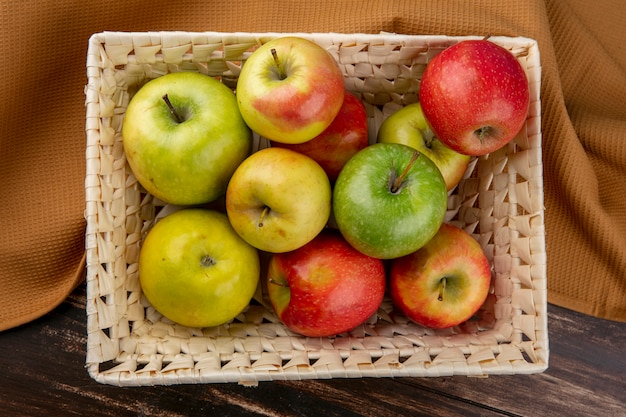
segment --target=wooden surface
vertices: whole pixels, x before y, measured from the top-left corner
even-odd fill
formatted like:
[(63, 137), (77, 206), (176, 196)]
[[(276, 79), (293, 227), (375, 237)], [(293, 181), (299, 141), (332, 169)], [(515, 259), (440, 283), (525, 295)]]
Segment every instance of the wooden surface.
[(451, 377), (440, 378), (350, 379), (282, 382), (263, 382), (253, 388), (230, 384), (190, 385), (123, 388), (99, 384), (89, 377), (84, 367), (86, 339), (85, 287), (81, 284), (62, 305), (41, 319), (21, 327), (0, 333), (0, 415), (5, 416), (214, 416), (370, 416), (374, 417), (426, 415), (441, 416), (626, 416), (626, 324), (601, 320), (549, 305), (550, 368), (544, 373), (532, 375), (492, 376), (485, 378)]

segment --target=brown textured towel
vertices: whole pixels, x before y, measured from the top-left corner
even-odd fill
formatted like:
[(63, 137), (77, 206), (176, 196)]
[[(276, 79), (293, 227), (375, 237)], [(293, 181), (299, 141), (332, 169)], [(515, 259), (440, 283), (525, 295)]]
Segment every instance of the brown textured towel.
[(253, 0), (226, 2), (188, 1), (141, 1), (107, 2), (64, 0), (53, 2), (23, 2), (0, 0), (0, 10), (0, 199), (0, 331), (37, 318), (57, 306), (84, 277), (84, 228), (85, 120), (84, 97), (86, 48), (89, 35), (105, 30), (134, 31), (164, 30), (244, 32), (392, 32), (410, 34), (487, 35), (525, 36), (538, 40), (542, 63), (542, 116), (548, 268), (548, 300), (552, 303), (606, 319), (626, 321), (626, 208), (623, 187), (626, 182), (626, 52), (623, 25), (626, 20), (626, 7), (621, 0), (599, 0), (591, 6), (584, 0), (481, 0), (477, 1), (361, 0)]

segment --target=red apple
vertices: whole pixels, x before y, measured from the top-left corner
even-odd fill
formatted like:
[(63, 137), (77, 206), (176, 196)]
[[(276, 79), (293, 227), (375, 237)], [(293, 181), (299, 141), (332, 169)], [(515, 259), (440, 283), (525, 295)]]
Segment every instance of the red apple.
[(524, 125), (529, 107), (529, 87), (525, 71), (512, 53), (506, 49), (488, 40), (466, 40), (449, 47), (436, 56), (428, 63), (421, 80), (419, 97), (424, 114), (436, 136), (450, 148), (466, 155), (484, 155), (502, 147), (514, 138)]
[(392, 260), (390, 270), (390, 294), (394, 304), (410, 319), (419, 324), (431, 328), (448, 328), (462, 323), (470, 319), (479, 309), (485, 301), (490, 289), (491, 275), (490, 264), (480, 245), (470, 234), (455, 226), (444, 223), (434, 237), (424, 246), (414, 253)]
[(383, 299), (386, 282), (385, 271), (382, 261), (362, 254), (350, 246), (337, 231), (325, 230), (309, 243), (294, 251), (272, 255), (269, 264), (267, 280), (268, 294), (274, 310), (281, 321), (292, 331), (308, 337), (323, 337), (336, 335), (351, 330), (364, 322), (376, 312)]
[(346, 162), (356, 153), (368, 145), (368, 134), (367, 117), (364, 105), (355, 95), (345, 91), (343, 104), (333, 122), (318, 136), (306, 142), (299, 144), (288, 144), (272, 141), (272, 146), (288, 148), (311, 157), (321, 165), (333, 183)]

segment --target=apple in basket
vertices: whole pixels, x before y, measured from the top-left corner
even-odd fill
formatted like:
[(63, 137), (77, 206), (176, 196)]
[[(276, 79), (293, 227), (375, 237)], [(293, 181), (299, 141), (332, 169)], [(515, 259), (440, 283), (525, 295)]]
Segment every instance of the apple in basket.
[(421, 79), (419, 97), (425, 116), (436, 136), (448, 146), (458, 152), (470, 155), (484, 155), (502, 147), (514, 138), (524, 125), (529, 107), (529, 90), (528, 81), (524, 70), (514, 55), (508, 50), (488, 40), (466, 40), (449, 47), (437, 55), (428, 63)]
[(192, 327), (207, 327), (216, 326), (230, 321), (246, 308), (255, 292), (260, 278), (260, 263), (258, 251), (240, 238), (231, 227), (225, 214), (212, 210), (200, 208), (185, 208), (168, 215), (157, 222), (148, 233), (140, 250), (139, 269), (140, 282), (144, 295), (154, 308), (167, 318), (182, 325)]
[(491, 275), (490, 264), (480, 245), (469, 233), (455, 226), (444, 223), (434, 237), (418, 251), (391, 261), (389, 285), (389, 291), (393, 302), (408, 318), (421, 325), (432, 328), (448, 328), (465, 322), (475, 314), (486, 300), (490, 287)]
[(139, 182), (149, 193), (166, 202), (179, 205), (193, 205), (213, 201), (224, 194), (230, 177), (240, 162), (248, 156), (251, 148), (251, 132), (241, 117), (234, 93), (229, 88), (210, 76), (189, 72), (167, 74), (152, 80), (142, 86), (132, 98), (125, 112), (122, 130), (124, 151), (131, 169)]
[(309, 337), (323, 337), (336, 335), (350, 330), (363, 323), (375, 313), (382, 302), (385, 291), (386, 280), (385, 271), (382, 260), (366, 256), (350, 246), (336, 230), (326, 229), (310, 242), (297, 250), (279, 254), (274, 254), (270, 257), (267, 279), (267, 287), (270, 300), (276, 314), (286, 327), (295, 332)]
[(335, 181), (339, 173), (347, 161), (355, 154), (369, 144), (367, 118), (365, 107), (358, 97), (346, 90), (342, 107), (333, 121), (321, 134), (306, 142), (299, 144), (285, 144), (278, 142), (272, 142), (272, 146), (287, 148), (304, 154), (310, 157), (320, 164), (327, 174), (331, 182)]
[(342, 106), (345, 88), (342, 73), (336, 61), (323, 47), (309, 40), (294, 36), (286, 36), (271, 40), (254, 51), (244, 63), (237, 82), (237, 99), (242, 116), (253, 131), (270, 140), (288, 143), (302, 143), (315, 137), (330, 125)]
[(376, 143), (360, 151), (346, 163), (335, 184), (333, 194), (333, 215), (338, 228), (347, 241), (358, 250), (369, 256), (384, 259), (396, 258), (410, 253), (420, 248), (434, 236), (444, 219), (447, 207), (447, 193), (444, 180), (437, 166), (428, 158), (420, 152), (405, 145), (394, 143)]
[(377, 141), (383, 143), (400, 143), (416, 149), (432, 160), (439, 169), (445, 181), (447, 190), (452, 190), (463, 177), (470, 161), (470, 156), (459, 153), (449, 148), (436, 137), (430, 128), (421, 108), (421, 104), (417, 102), (406, 106), (395, 112), (385, 119), (381, 125), (378, 132)]
[(256, 248), (269, 252), (285, 252), (294, 250), (312, 240), (325, 226), (330, 216), (332, 191), (328, 177), (320, 165), (308, 156), (286, 149), (269, 147), (255, 152), (242, 162), (233, 175), (227, 189), (225, 201), (227, 215), (235, 231), (246, 241)]

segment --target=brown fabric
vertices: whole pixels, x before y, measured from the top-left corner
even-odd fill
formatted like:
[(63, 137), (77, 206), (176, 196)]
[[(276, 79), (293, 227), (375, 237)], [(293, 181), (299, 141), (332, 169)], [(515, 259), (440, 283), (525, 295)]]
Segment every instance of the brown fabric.
[(476, 1), (360, 0), (340, 0), (150, 1), (128, 0), (121, 2), (63, 0), (55, 2), (29, 2), (0, 0), (0, 93), (0, 231), (0, 331), (37, 318), (57, 306), (84, 277), (84, 114), (85, 56), (89, 34), (105, 30), (138, 31), (155, 30), (277, 32), (393, 32), (411, 34), (488, 35), (527, 36), (539, 41), (543, 69), (542, 97), (549, 302), (603, 318), (626, 322), (626, 204), (623, 200), (626, 177), (626, 55), (623, 25), (626, 20), (626, 8), (622, 0), (598, 0), (591, 5), (585, 0), (480, 0)]

